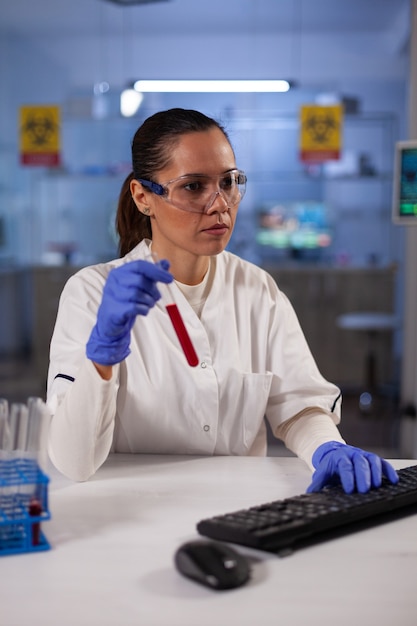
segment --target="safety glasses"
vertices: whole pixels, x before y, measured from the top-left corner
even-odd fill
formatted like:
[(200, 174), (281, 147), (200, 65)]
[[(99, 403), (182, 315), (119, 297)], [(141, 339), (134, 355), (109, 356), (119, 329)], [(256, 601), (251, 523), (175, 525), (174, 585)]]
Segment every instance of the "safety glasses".
[(243, 171), (235, 169), (222, 174), (214, 176), (199, 174), (187, 174), (163, 183), (158, 183), (143, 179), (137, 179), (142, 185), (177, 208), (188, 212), (204, 214), (208, 212), (218, 196), (222, 198), (229, 209), (235, 207), (242, 199), (245, 193), (247, 177)]

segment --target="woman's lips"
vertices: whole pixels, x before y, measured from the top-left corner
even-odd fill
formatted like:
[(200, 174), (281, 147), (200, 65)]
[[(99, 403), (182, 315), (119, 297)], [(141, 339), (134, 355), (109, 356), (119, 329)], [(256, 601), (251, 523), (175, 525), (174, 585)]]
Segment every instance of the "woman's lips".
[(203, 229), (203, 232), (220, 236), (224, 234), (229, 230), (229, 226), (223, 223), (219, 224), (215, 224), (207, 228)]

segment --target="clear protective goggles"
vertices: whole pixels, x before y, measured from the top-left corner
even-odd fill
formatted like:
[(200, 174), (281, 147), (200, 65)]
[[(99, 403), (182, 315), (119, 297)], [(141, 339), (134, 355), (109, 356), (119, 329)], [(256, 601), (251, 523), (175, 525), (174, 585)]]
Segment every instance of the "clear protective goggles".
[(247, 177), (243, 171), (236, 169), (214, 176), (199, 174), (187, 174), (161, 184), (143, 179), (137, 179), (141, 184), (177, 208), (185, 211), (202, 214), (208, 212), (218, 196), (222, 198), (230, 210), (241, 201), (245, 194)]

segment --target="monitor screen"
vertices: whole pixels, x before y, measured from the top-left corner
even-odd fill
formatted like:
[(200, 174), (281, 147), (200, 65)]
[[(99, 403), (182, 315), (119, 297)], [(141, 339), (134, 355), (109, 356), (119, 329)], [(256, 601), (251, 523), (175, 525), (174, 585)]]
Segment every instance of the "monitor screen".
[(301, 201), (290, 203), (275, 202), (258, 209), (258, 226), (256, 234), (256, 239), (258, 254), (263, 258), (274, 259), (278, 252), (281, 257), (286, 255), (300, 259), (304, 258), (308, 259), (320, 257), (325, 249), (331, 245), (333, 236), (330, 209), (325, 203), (317, 201)]
[(397, 142), (395, 149), (393, 196), (392, 218), (394, 223), (406, 225), (417, 225), (417, 141), (405, 141), (403, 142)]

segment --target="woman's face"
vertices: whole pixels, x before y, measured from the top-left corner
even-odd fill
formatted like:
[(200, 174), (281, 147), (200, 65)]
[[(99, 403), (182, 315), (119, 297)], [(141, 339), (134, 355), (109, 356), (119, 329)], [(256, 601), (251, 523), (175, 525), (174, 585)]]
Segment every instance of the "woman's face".
[[(225, 201), (221, 195), (217, 195), (206, 213), (194, 213), (180, 209), (143, 187), (136, 180), (131, 183), (132, 195), (139, 210), (145, 209), (151, 220), (153, 248), (157, 251), (159, 256), (174, 260), (184, 253), (204, 257), (215, 255), (224, 250), (230, 239), (235, 222), (238, 205), (228, 208)], [(170, 164), (159, 172), (153, 181), (162, 184), (188, 174), (197, 174), (216, 176), (236, 168), (235, 158), (230, 144), (220, 129), (215, 127), (207, 131), (188, 133), (180, 137), (172, 151)]]

